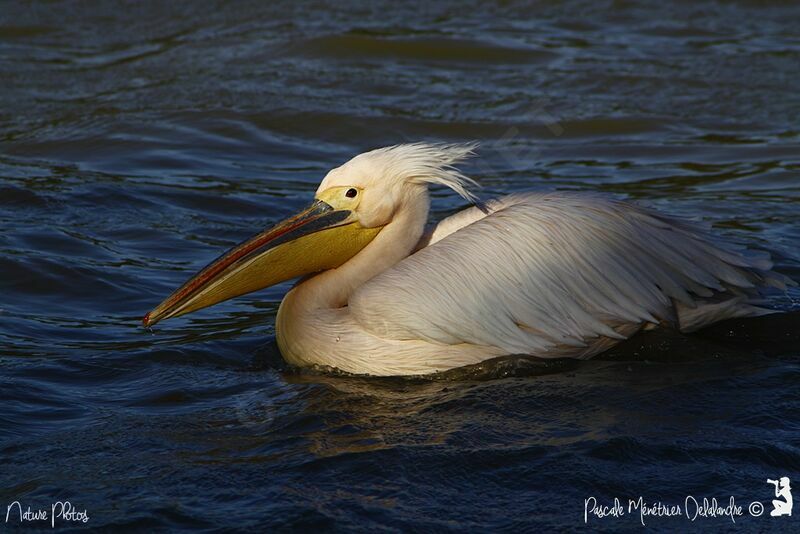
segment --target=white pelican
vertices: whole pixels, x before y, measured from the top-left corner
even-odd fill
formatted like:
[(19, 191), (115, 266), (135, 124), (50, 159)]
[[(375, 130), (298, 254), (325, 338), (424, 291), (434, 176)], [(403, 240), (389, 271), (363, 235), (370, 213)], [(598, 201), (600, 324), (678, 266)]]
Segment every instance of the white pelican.
[(446, 370), (513, 353), (545, 358), (558, 357), (590, 358), (648, 326), (669, 325), (688, 332), (726, 318), (762, 315), (770, 311), (757, 306), (762, 287), (784, 287), (791, 280), (773, 271), (769, 256), (718, 242), (702, 229), (637, 205), (592, 194), (572, 192), (515, 194), (465, 209), (425, 232), (429, 209), (429, 184), (445, 185), (472, 202), (475, 183), (452, 166), (472, 153), (474, 146), (415, 143), (384, 148), (362, 154), (326, 174), (309, 208), (233, 248), (190, 279), (144, 318), (145, 326), (307, 274), (283, 298), (276, 320), (277, 345), (287, 361), (297, 366), (326, 365), (351, 373), (378, 375), (414, 375)]

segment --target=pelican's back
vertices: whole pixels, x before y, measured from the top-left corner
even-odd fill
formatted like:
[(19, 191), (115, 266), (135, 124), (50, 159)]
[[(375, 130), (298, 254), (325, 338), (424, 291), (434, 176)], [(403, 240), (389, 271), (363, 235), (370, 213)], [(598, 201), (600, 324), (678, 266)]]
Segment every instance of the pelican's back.
[(769, 255), (722, 242), (688, 221), (672, 218), (634, 204), (592, 194), (564, 192), (544, 194), (516, 194), (488, 203), (484, 214), (473, 207), (442, 222), (430, 239), (430, 244), (366, 283), (349, 298), (349, 310), (358, 323), (375, 335), (389, 339), (420, 339), (448, 345), (467, 343), (545, 357), (554, 356), (589, 357), (628, 337), (647, 323), (669, 323), (687, 332), (722, 319), (767, 313), (756, 305), (763, 287), (783, 288), (792, 281), (772, 271)]

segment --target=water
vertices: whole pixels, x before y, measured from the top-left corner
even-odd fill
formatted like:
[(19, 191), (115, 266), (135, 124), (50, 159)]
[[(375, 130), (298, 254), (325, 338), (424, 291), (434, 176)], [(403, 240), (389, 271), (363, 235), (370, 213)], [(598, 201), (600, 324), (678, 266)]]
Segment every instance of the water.
[[(774, 253), (779, 271), (800, 280), (800, 59), (800, 8), (792, 2), (657, 3), (499, 3), (349, 4), (147, 2), (122, 5), (75, 0), (70, 2), (4, 2), (0, 11), (0, 218), (0, 510), (15, 500), (36, 510), (66, 499), (89, 514), (88, 528), (204, 529), (318, 527), (381, 529), (577, 529), (583, 525), (584, 499), (637, 498), (682, 505), (687, 495), (744, 503), (743, 518), (648, 518), (654, 528), (786, 529), (792, 518), (750, 517), (746, 505), (773, 499), (767, 478), (800, 478), (799, 314), (726, 324), (696, 337), (650, 332), (595, 362), (542, 365), (514, 362), (456, 373), (440, 380), (370, 379), (318, 374), (287, 368), (274, 346), (274, 319), (287, 283), (144, 331), (141, 316), (220, 251), (307, 204), (325, 171), (363, 150), (404, 141), (482, 141), (481, 155), (464, 169), (483, 183), (482, 197), (526, 189), (606, 191), (709, 222), (730, 238)], [(452, 193), (435, 191), (436, 218), (464, 206)], [(636, 529), (638, 516), (589, 520), (606, 529)], [(800, 292), (772, 296), (770, 305), (790, 312), (798, 307)]]

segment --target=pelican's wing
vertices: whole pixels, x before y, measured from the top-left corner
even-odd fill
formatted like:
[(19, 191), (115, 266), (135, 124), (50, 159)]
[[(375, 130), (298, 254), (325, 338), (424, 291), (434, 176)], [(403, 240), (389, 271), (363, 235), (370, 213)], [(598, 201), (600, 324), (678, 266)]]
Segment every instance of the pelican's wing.
[(773, 267), (768, 255), (713, 242), (711, 236), (686, 221), (672, 219), (642, 207), (601, 196), (567, 193), (514, 195), (489, 203), (486, 216), (473, 208), (446, 220), (430, 238), (430, 244), (366, 283), (348, 301), (352, 317), (373, 334), (388, 339), (420, 339), (443, 344), (467, 343), (500, 348), (510, 353), (586, 356), (596, 353), (598, 344), (629, 336), (644, 323), (679, 322), (677, 309), (695, 310), (690, 327), (699, 326), (708, 317), (695, 311), (706, 307), (719, 318), (764, 313), (752, 305), (761, 285), (783, 286), (789, 280), (769, 270)]

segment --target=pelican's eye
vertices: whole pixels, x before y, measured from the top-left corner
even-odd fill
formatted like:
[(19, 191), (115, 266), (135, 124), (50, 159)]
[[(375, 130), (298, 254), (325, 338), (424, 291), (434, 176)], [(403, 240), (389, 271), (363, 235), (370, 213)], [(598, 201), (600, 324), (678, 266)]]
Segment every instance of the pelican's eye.
[(355, 188), (351, 188), (346, 191), (345, 196), (349, 198), (353, 198), (357, 196), (357, 191)]

